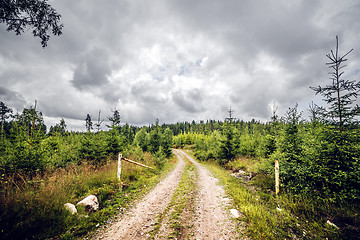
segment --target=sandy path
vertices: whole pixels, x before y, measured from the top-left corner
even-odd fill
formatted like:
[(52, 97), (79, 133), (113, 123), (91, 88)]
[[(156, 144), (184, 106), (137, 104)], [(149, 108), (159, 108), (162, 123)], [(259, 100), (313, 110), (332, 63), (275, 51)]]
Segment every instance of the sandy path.
[(218, 179), (211, 176), (209, 170), (195, 161), (195, 160), (183, 151), (176, 150), (182, 155), (188, 158), (196, 167), (198, 172), (199, 190), (195, 202), (195, 211), (194, 227), (196, 228), (195, 233), (195, 239), (217, 239), (215, 240), (224, 239), (238, 239), (235, 229), (236, 229), (235, 224), (231, 219), (228, 207), (230, 200), (226, 197), (224, 189), (218, 184)]
[(151, 230), (152, 226), (157, 220), (160, 213), (162, 213), (170, 202), (173, 194), (179, 182), (185, 166), (185, 162), (180, 157), (176, 167), (164, 180), (163, 180), (148, 194), (144, 198), (142, 201), (138, 202), (134, 208), (129, 210), (120, 221), (115, 223), (104, 233), (93, 239), (147, 239), (149, 236), (148, 232)]
[[(159, 215), (164, 213), (175, 191), (178, 186), (186, 164), (183, 158), (186, 158), (193, 163), (198, 173), (197, 182), (195, 201), (190, 205), (195, 204), (190, 208), (196, 210), (184, 224), (191, 223), (194, 229), (191, 232), (191, 236), (180, 236), (176, 239), (203, 239), (210, 240), (214, 239), (218, 240), (223, 239), (240, 239), (237, 234), (235, 225), (230, 216), (228, 207), (230, 200), (225, 197), (225, 191), (218, 183), (218, 179), (211, 176), (210, 171), (198, 163), (182, 150), (174, 150), (174, 154), (178, 157), (179, 161), (175, 169), (163, 180), (147, 195), (123, 216), (119, 222), (116, 222), (108, 228), (106, 232), (102, 232), (92, 239), (147, 239), (151, 238), (160, 239), (167, 239), (166, 229), (157, 233), (152, 238), (150, 234), (159, 219)], [(169, 225), (164, 218), (161, 224), (161, 228), (168, 228)]]

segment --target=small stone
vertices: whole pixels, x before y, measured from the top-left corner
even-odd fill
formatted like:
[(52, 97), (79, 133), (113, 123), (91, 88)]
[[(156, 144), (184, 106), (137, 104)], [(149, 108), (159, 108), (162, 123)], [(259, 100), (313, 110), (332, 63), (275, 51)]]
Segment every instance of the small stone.
[(231, 201), (231, 199), (225, 197), (224, 199), (223, 197), (223, 201), (226, 203), (230, 203)]
[(86, 210), (86, 211), (90, 212), (95, 211), (99, 208), (99, 203), (97, 197), (94, 195), (89, 195), (81, 201), (76, 204), (79, 205), (84, 205)]
[(328, 220), (327, 220), (326, 224), (327, 224), (337, 229), (338, 229), (340, 228), (333, 223)]
[(237, 209), (231, 209), (230, 212), (232, 214), (233, 218), (238, 218), (242, 215), (241, 214)]
[(64, 204), (64, 207), (72, 214), (76, 214), (77, 212), (77, 210), (74, 204), (69, 203), (65, 203), (67, 204)]

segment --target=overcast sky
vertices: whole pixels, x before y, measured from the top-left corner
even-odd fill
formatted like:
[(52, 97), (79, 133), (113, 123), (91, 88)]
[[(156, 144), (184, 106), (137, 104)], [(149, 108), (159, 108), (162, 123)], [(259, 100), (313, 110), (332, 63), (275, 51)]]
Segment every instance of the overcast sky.
[(148, 125), (159, 119), (160, 123), (175, 123), (179, 121), (224, 120), (227, 116), (230, 105), (234, 111), (233, 116), (239, 119), (268, 121), (271, 116), (271, 106), (275, 103), (278, 107), (278, 115), (282, 116), (297, 103), (305, 118), (309, 115), (306, 109), (311, 101), (322, 103), (309, 87), (329, 83), (326, 54), (335, 48), (335, 35), (339, 36), (340, 52), (344, 53), (354, 47), (349, 57), (345, 78), (360, 80), (360, 0), (315, 0), (301, 1), (279, 0), (150, 0), (52, 0), (51, 5), (62, 15), (63, 35), (51, 38), (47, 47), (43, 49), (38, 38), (34, 38), (30, 31), (18, 37), (12, 32), (5, 32), (6, 26), (0, 24), (0, 100), (15, 110), (32, 106), (37, 99), (37, 109), (43, 113), (48, 127), (57, 123), (64, 118), (69, 130), (85, 130), (85, 117), (89, 113), (95, 123), (99, 110), (104, 120), (111, 115), (111, 109), (119, 109), (123, 123), (138, 125)]

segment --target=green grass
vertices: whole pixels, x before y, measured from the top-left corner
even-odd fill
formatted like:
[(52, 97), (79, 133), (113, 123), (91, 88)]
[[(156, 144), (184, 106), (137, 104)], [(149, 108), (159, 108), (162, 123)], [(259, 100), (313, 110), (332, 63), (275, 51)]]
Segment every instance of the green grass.
[[(244, 217), (238, 220), (246, 222), (246, 234), (254, 239), (353, 239), (357, 239), (358, 235), (358, 229), (348, 228), (342, 231), (340, 231), (326, 223), (327, 219), (340, 225), (342, 224), (336, 219), (346, 219), (355, 226), (359, 226), (359, 211), (348, 206), (341, 207), (319, 203), (313, 199), (302, 196), (296, 196), (289, 194), (281, 194), (276, 197), (271, 189), (263, 188), (273, 181), (263, 174), (256, 175), (255, 179), (247, 183), (230, 175), (230, 171), (220, 167), (215, 162), (207, 162), (203, 164), (209, 168), (224, 185), (227, 192), (234, 201), (235, 207), (242, 213)], [(239, 162), (231, 163), (232, 165), (226, 167), (229, 169), (233, 168), (248, 171), (257, 171), (258, 161), (249, 159), (239, 159)]]
[[(193, 227), (190, 222), (191, 216), (193, 213), (195, 185), (197, 174), (193, 165), (190, 161), (186, 160), (186, 164), (184, 172), (181, 177), (179, 184), (173, 195), (170, 203), (167, 207), (164, 212), (159, 214), (157, 222), (154, 225), (154, 229), (150, 233), (153, 240), (160, 229), (162, 224), (169, 224), (171, 231), (167, 238), (172, 239), (178, 238), (181, 232), (183, 234)], [(168, 222), (169, 223), (164, 223), (165, 217)]]
[[(31, 178), (23, 174), (16, 174), (1, 178), (0, 205), (0, 239), (44, 239), (53, 237), (61, 239), (72, 239), (81, 238), (86, 234), (100, 226), (111, 217), (122, 212), (135, 199), (141, 196), (157, 183), (162, 175), (171, 169), (176, 160), (173, 156), (166, 164), (162, 171), (152, 171), (127, 163), (123, 163), (121, 181), (116, 179), (117, 160), (110, 161), (102, 167), (95, 167), (85, 164), (78, 166), (74, 165), (47, 173), (43, 173)], [(68, 202), (75, 204), (82, 199), (91, 194), (97, 195), (101, 209), (92, 213), (87, 213), (80, 209), (79, 215), (72, 215), (65, 210), (63, 205)], [(139, 161), (147, 165), (154, 166), (156, 161), (151, 154), (145, 154), (142, 159), (137, 159), (133, 156), (127, 157)]]
[(187, 165), (186, 166), (185, 171), (180, 182), (178, 187), (175, 192), (172, 198), (170, 205), (173, 209), (170, 215), (171, 226), (173, 230), (169, 238), (178, 237), (181, 231), (185, 231), (189, 226), (188, 224), (190, 219), (184, 219), (185, 217), (183, 214), (185, 209), (191, 213), (193, 205), (194, 197), (193, 195), (197, 176), (196, 175), (195, 168), (192, 163), (186, 160)]

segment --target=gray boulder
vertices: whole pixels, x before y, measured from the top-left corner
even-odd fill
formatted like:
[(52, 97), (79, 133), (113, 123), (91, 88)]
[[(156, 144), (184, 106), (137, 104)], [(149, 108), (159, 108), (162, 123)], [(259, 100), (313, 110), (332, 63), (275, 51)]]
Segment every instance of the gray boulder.
[(96, 211), (99, 207), (99, 205), (98, 198), (94, 195), (90, 195), (88, 196), (76, 204), (79, 205), (83, 205), (85, 206), (85, 210), (88, 212)]
[(65, 203), (67, 204), (64, 204), (65, 209), (67, 210), (72, 214), (76, 214), (77, 212), (77, 210), (74, 204), (70, 203)]

